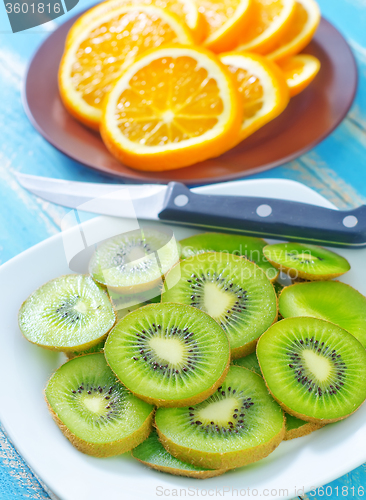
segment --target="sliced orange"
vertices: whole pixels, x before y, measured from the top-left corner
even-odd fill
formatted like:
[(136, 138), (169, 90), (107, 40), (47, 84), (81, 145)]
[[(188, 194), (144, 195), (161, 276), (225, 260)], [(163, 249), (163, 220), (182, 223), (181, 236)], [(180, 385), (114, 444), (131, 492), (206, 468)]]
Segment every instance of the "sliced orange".
[(226, 65), (234, 78), (239, 91), (242, 96), (243, 114), (241, 129), (238, 138), (239, 142), (279, 115), (286, 107), (289, 101), (289, 91), (284, 76), (276, 65), (262, 56), (251, 53), (244, 53), (232, 52), (220, 55), (221, 62)]
[(281, 39), (291, 24), (295, 13), (296, 0), (252, 0), (250, 12), (250, 21), (246, 29), (242, 34), (240, 38), (240, 42), (235, 50), (238, 51), (251, 51), (262, 54), (265, 54), (271, 51)]
[(101, 127), (102, 138), (113, 155), (127, 165), (140, 170), (155, 171), (175, 169), (190, 165), (221, 154), (231, 147), (239, 132), (242, 114), (239, 94), (228, 71), (212, 53), (204, 48), (178, 45), (171, 45), (156, 49), (142, 56), (124, 72), (106, 98)]
[(180, 22), (176, 16), (154, 6), (124, 6), (106, 13), (81, 30), (66, 48), (61, 63), (59, 71), (59, 86), (62, 99), (66, 107), (72, 115), (85, 124), (98, 130), (102, 113), (101, 109), (104, 96), (112, 87), (112, 85), (126, 67), (134, 61), (136, 57), (150, 49), (168, 43), (176, 43), (189, 44), (193, 43), (191, 35), (186, 25)]
[(281, 39), (267, 56), (269, 59), (276, 61), (298, 53), (306, 47), (311, 40), (319, 24), (321, 17), (320, 10), (317, 3), (313, 0), (296, 0), (296, 5), (295, 14), (292, 22), (288, 29)]
[(207, 27), (207, 33), (204, 45), (215, 52), (220, 52), (232, 49), (237, 45), (238, 39), (242, 33), (249, 19), (248, 14), (250, 10), (250, 6), (251, 0), (196, 0), (199, 12), (205, 16)]
[(321, 66), (320, 61), (314, 56), (304, 54), (300, 54), (280, 61), (277, 63), (280, 69), (284, 74), (288, 85), (291, 97), (296, 95), (303, 91), (313, 80), (319, 71)]
[(154, 5), (162, 9), (166, 9), (179, 17), (188, 27), (192, 31), (192, 35), (196, 43), (201, 42), (206, 32), (206, 23), (203, 15), (199, 13), (198, 8), (194, 0), (108, 0), (98, 4), (80, 16), (69, 31), (66, 41), (67, 46), (84, 27), (90, 25), (93, 21), (111, 10), (128, 5)]

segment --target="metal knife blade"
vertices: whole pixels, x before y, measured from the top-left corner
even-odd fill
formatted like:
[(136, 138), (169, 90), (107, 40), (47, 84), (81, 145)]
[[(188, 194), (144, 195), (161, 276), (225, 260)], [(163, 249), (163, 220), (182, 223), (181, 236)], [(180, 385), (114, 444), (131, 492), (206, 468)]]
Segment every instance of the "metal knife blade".
[(287, 239), (334, 246), (353, 247), (366, 246), (366, 206), (364, 205), (351, 211), (341, 211), (288, 200), (242, 196), (200, 194), (179, 183), (172, 182), (167, 185), (112, 185), (84, 183), (44, 178), (22, 174), (17, 174), (20, 184), (35, 194), (47, 200), (84, 211), (128, 218), (139, 218), (242, 233), (256, 236)]

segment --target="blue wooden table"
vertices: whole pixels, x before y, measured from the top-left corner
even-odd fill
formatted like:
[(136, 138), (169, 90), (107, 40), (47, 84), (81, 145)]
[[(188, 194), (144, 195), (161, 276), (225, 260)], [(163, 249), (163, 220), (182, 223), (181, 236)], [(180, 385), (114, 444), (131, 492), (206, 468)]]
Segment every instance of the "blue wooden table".
[[(37, 47), (58, 22), (63, 22), (68, 15), (37, 28), (16, 34), (11, 34), (3, 3), (0, 7), (0, 264), (37, 243), (60, 231), (60, 223), (67, 210), (34, 197), (19, 186), (15, 177), (15, 171), (66, 179), (96, 182), (110, 181), (110, 179), (89, 170), (64, 156), (47, 143), (33, 128), (25, 116), (21, 101), (22, 84), (28, 62)], [(251, 178), (287, 178), (299, 181), (316, 190), (340, 208), (351, 207), (366, 203), (366, 0), (319, 0), (323, 15), (343, 33), (352, 48), (358, 63), (360, 80), (356, 100), (348, 116), (335, 132), (313, 150), (297, 160)], [(32, 473), (7, 439), (4, 431), (0, 426), (0, 500), (49, 499), (51, 494)], [(366, 464), (332, 483), (322, 497), (319, 491), (315, 496), (310, 493), (303, 498), (316, 499), (360, 498), (352, 495), (351, 487), (366, 486)], [(84, 9), (96, 0), (80, 0), (79, 4), (69, 15), (74, 15), (76, 11)]]

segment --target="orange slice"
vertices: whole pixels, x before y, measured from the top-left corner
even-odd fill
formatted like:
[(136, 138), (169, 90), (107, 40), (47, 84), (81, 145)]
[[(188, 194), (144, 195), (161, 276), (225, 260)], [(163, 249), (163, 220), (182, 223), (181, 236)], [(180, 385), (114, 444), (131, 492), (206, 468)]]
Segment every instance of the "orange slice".
[(59, 86), (62, 99), (66, 107), (72, 115), (85, 124), (98, 130), (102, 112), (102, 104), (104, 96), (112, 87), (112, 85), (126, 67), (134, 61), (136, 57), (150, 49), (168, 43), (179, 43), (188, 44), (193, 43), (191, 35), (187, 27), (179, 21), (176, 16), (154, 6), (124, 6), (108, 12), (83, 28), (66, 48), (61, 63), (59, 71)]
[(267, 54), (267, 57), (275, 61), (298, 53), (306, 47), (311, 40), (319, 24), (321, 17), (320, 10), (317, 3), (313, 0), (296, 0), (295, 14), (292, 23), (277, 45), (273, 48), (271, 53)]
[(101, 127), (102, 138), (113, 155), (127, 165), (140, 170), (160, 171), (180, 168), (221, 154), (231, 147), (240, 129), (241, 115), (240, 96), (228, 71), (212, 53), (204, 48), (186, 46), (173, 45), (162, 47), (144, 55), (125, 71), (106, 98)]
[(199, 13), (198, 8), (194, 0), (108, 0), (98, 4), (79, 17), (70, 30), (66, 40), (66, 45), (68, 45), (82, 29), (107, 12), (123, 6), (140, 4), (149, 5), (154, 5), (159, 8), (166, 9), (179, 17), (188, 27), (192, 31), (192, 35), (197, 44), (201, 42), (206, 33), (206, 23), (203, 15)]
[(242, 96), (243, 114), (241, 128), (237, 143), (246, 138), (267, 123), (279, 115), (286, 107), (289, 101), (289, 91), (284, 76), (276, 65), (262, 56), (251, 53), (245, 53), (231, 52), (220, 56), (222, 63), (226, 65), (234, 78), (239, 91)]
[(278, 62), (277, 64), (284, 74), (288, 85), (291, 97), (296, 95), (303, 91), (313, 80), (319, 71), (321, 66), (320, 61), (315, 57), (310, 55), (300, 54)]
[(205, 16), (207, 27), (207, 33), (204, 45), (215, 52), (220, 52), (234, 48), (237, 44), (238, 39), (242, 33), (249, 19), (248, 14), (251, 0), (196, 0), (199, 12)]
[(272, 50), (280, 40), (291, 24), (295, 13), (296, 0), (252, 0), (252, 5), (250, 11), (250, 22), (240, 38), (240, 42), (235, 51), (251, 51), (262, 54), (266, 54)]

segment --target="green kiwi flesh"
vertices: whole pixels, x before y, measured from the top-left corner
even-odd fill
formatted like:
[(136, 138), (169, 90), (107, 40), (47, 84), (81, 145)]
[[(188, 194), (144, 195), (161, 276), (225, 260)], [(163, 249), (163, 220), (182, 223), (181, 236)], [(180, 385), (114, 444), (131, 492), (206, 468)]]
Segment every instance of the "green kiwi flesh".
[(309, 244), (295, 243), (281, 243), (266, 246), (263, 250), (265, 256), (272, 265), (281, 270), (286, 272), (293, 278), (301, 278), (311, 280), (327, 280), (342, 275), (350, 270), (350, 264), (346, 259), (335, 253), (325, 248)]
[(18, 318), (20, 330), (26, 339), (42, 347), (53, 350), (69, 352), (86, 350), (101, 342), (113, 326), (116, 320), (116, 316), (107, 294), (93, 280), (90, 276), (73, 274), (60, 277), (50, 281), (33, 292), (21, 306)]
[(140, 398), (159, 406), (183, 406), (204, 400), (214, 392), (226, 375), (230, 360), (230, 349), (228, 340), (224, 331), (210, 316), (196, 308), (180, 304), (163, 303), (147, 305), (130, 313), (122, 319), (110, 333), (105, 345), (104, 352), (108, 363), (121, 382)]
[(284, 440), (290, 440), (308, 435), (316, 430), (320, 429), (324, 425), (318, 423), (308, 422), (302, 420), (287, 413), (286, 414), (286, 430)]
[(92, 257), (89, 266), (90, 273), (96, 281), (117, 292), (129, 294), (148, 290), (162, 283), (162, 276), (179, 260), (180, 252), (174, 236), (149, 228), (137, 230), (114, 237), (101, 244)]
[(76, 448), (87, 454), (102, 457), (112, 456), (126, 452), (138, 445), (147, 438), (151, 430), (154, 410), (153, 406), (133, 396), (116, 378), (108, 366), (103, 354), (98, 353), (74, 358), (63, 365), (53, 374), (45, 389), (45, 395), (48, 406), (54, 419), (64, 434)]
[(210, 252), (189, 257), (173, 267), (166, 277), (168, 283), (171, 277), (180, 274), (180, 279), (166, 292), (162, 294), (162, 302), (174, 302), (187, 304), (200, 309), (212, 316), (225, 331), (230, 341), (231, 353), (233, 358), (242, 357), (254, 351), (257, 339), (277, 318), (277, 297), (272, 285), (262, 270), (255, 264), (242, 257), (226, 253)]
[(257, 345), (257, 355), (263, 376), (272, 395), (288, 413), (304, 420), (317, 423), (328, 423), (343, 419), (356, 411), (366, 398), (366, 350), (356, 338), (333, 323), (310, 317), (296, 317), (282, 320), (270, 327), (262, 336)]
[(257, 357), (255, 352), (252, 353), (242, 358), (240, 358), (233, 360), (233, 364), (239, 366), (241, 366), (250, 370), (256, 373), (261, 376), (261, 372)]
[(285, 431), (285, 424), (283, 412), (280, 407), (269, 394), (262, 377), (242, 367), (232, 365), (223, 383), (212, 396), (205, 401), (197, 405), (184, 408), (159, 408), (156, 413), (155, 422), (160, 440), (168, 452), (179, 459), (197, 466), (213, 469), (229, 469), (246, 465), (257, 461), (269, 455), (278, 445), (282, 441)]
[(279, 309), (281, 314), (284, 318), (302, 316), (310, 316), (329, 321), (336, 324), (353, 335), (366, 347), (366, 298), (356, 290), (350, 286), (344, 283), (336, 281), (326, 281), (322, 282), (315, 282), (301, 283), (287, 287), (282, 292), (279, 299)]
[(223, 474), (226, 470), (211, 470), (189, 464), (178, 459), (169, 454), (162, 445), (159, 440), (156, 431), (153, 431), (146, 440), (132, 451), (132, 456), (139, 461), (151, 468), (159, 471), (169, 473), (175, 475), (190, 477), (199, 479), (203, 479), (216, 476)]
[(182, 247), (181, 257), (184, 259), (200, 253), (213, 252), (220, 252), (233, 254), (239, 256), (243, 256), (258, 265), (266, 274), (267, 278), (273, 281), (278, 277), (279, 271), (267, 261), (263, 253), (263, 249), (267, 244), (263, 239), (259, 238), (240, 235), (217, 233), (204, 233), (195, 235), (179, 241)]

